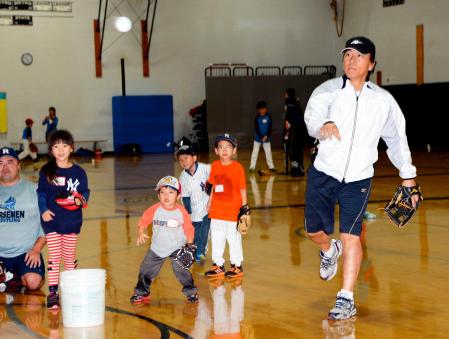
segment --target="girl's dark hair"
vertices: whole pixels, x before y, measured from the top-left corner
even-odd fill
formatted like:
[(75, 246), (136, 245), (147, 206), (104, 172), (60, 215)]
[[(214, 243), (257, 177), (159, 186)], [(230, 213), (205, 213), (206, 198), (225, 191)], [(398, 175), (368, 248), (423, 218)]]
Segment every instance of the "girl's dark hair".
[(74, 139), (72, 135), (69, 131), (65, 130), (55, 130), (50, 136), (48, 144), (49, 156), (50, 157), (48, 161), (42, 168), (42, 170), (45, 175), (47, 179), (50, 183), (53, 181), (56, 176), (56, 171), (57, 167), (56, 160), (52, 153), (52, 148), (55, 144), (62, 143), (69, 145), (74, 149), (75, 144), (74, 143)]

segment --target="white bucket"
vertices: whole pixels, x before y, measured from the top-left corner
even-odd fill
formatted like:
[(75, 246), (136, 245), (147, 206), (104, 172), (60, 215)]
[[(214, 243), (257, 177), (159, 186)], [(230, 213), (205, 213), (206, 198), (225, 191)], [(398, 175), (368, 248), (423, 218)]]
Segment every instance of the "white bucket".
[(61, 273), (60, 279), (63, 322), (65, 327), (85, 327), (98, 326), (104, 324), (105, 300), (105, 291), (106, 273), (104, 269), (78, 269), (80, 270), (65, 271)]

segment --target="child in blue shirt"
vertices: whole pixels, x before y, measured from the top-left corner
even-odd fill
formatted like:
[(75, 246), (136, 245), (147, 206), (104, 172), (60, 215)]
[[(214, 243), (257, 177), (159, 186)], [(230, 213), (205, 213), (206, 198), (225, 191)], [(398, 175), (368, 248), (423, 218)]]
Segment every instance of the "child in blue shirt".
[(272, 129), (272, 120), (267, 108), (265, 101), (259, 101), (256, 106), (257, 114), (254, 121), (255, 127), (255, 137), (251, 159), (249, 171), (253, 172), (255, 169), (260, 148), (261, 145), (263, 145), (264, 150), (268, 167), (269, 167), (270, 172), (276, 172), (273, 161), (272, 157), (270, 140)]

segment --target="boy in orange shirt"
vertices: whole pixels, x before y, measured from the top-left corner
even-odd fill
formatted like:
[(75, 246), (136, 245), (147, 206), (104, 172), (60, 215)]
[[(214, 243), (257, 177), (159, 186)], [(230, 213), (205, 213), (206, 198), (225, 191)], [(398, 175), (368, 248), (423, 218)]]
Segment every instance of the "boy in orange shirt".
[[(219, 160), (213, 161), (208, 182), (213, 185), (213, 189), (209, 203), (209, 217), (211, 221), (210, 229), (211, 233), (212, 255), (213, 265), (211, 269), (205, 273), (206, 276), (213, 278), (217, 277), (236, 278), (243, 276), (242, 264), (243, 260), (242, 239), (241, 235), (237, 229), (237, 220), (240, 209), (247, 204), (246, 180), (243, 166), (232, 158), (237, 152), (237, 140), (232, 136), (228, 134), (218, 136), (215, 140), (215, 153), (219, 156)], [(224, 259), (223, 256), (227, 240), (228, 241), (231, 266), (230, 270), (225, 273)]]

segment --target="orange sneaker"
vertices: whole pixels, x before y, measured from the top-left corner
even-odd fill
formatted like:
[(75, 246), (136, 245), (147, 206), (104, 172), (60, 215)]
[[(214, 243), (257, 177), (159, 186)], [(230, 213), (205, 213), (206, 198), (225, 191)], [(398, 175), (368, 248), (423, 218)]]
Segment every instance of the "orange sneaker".
[(229, 279), (231, 279), (238, 278), (243, 276), (243, 270), (241, 266), (238, 266), (231, 264), (231, 266), (230, 270), (225, 273), (225, 277)]
[(225, 269), (224, 265), (222, 266), (220, 266), (214, 263), (212, 267), (209, 271), (205, 272), (205, 275), (210, 278), (221, 277), (223, 277), (225, 274)]

